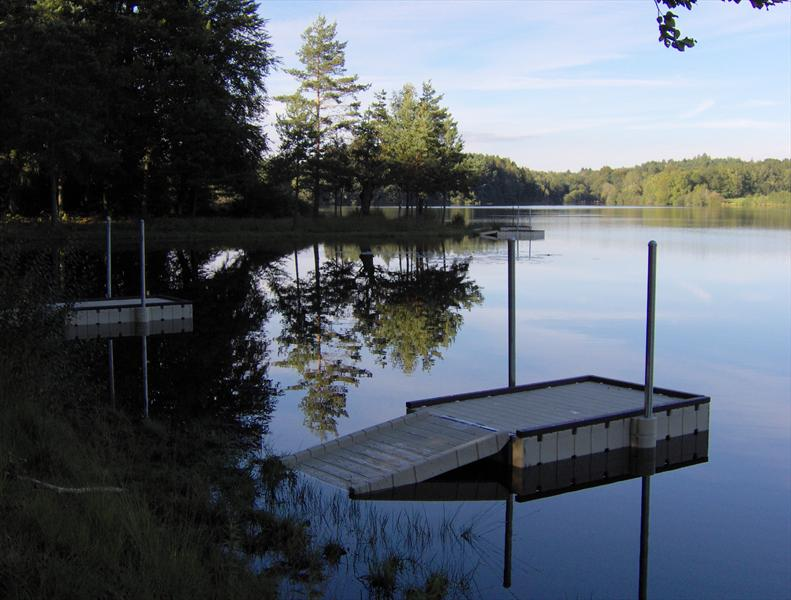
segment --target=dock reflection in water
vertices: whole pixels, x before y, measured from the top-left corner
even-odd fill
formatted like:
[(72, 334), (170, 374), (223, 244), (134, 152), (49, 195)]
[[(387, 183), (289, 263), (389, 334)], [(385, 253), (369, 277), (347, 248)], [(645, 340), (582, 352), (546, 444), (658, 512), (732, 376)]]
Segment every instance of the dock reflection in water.
[(510, 588), (512, 547), (513, 501), (523, 503), (642, 477), (639, 573), (639, 599), (648, 598), (648, 573), (651, 476), (708, 462), (709, 439), (708, 430), (696, 433), (658, 441), (655, 450), (624, 448), (518, 469), (492, 459), (477, 462), (420, 483), (363, 494), (352, 494), (352, 499), (374, 501), (464, 502), (505, 500), (504, 570), (503, 587)]

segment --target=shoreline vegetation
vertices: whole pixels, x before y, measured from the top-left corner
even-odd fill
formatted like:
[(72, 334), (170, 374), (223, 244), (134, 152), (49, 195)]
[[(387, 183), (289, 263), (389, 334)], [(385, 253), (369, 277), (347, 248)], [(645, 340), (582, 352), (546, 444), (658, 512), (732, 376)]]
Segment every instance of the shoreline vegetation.
[(65, 341), (62, 313), (48, 308), (54, 298), (81, 293), (76, 282), (66, 291), (47, 253), (33, 254), (0, 239), (0, 467), (0, 598), (235, 598), (318, 597), (339, 564), (354, 571), (372, 597), (403, 597), (419, 600), (464, 596), (469, 590), (471, 572), (447, 558), (475, 550), (477, 534), (472, 525), (449, 519), (436, 526), (417, 515), (404, 514), (405, 528), (369, 506), (362, 506), (338, 494), (327, 494), (284, 468), (278, 459), (260, 448), (260, 431), (246, 413), (196, 411), (189, 419), (167, 412), (146, 419), (110, 401), (103, 377), (94, 370), (104, 360), (102, 343)]
[[(284, 246), (323, 243), (347, 243), (378, 244), (392, 242), (422, 243), (441, 240), (460, 241), (502, 224), (508, 217), (493, 218), (489, 221), (468, 222), (468, 216), (458, 211), (479, 208), (514, 209), (523, 221), (528, 210), (589, 209), (603, 208), (622, 209), (665, 208), (714, 211), (701, 215), (673, 215), (680, 224), (703, 218), (709, 222), (712, 216), (719, 218), (726, 224), (736, 219), (739, 223), (775, 227), (788, 227), (791, 214), (790, 194), (776, 193), (765, 196), (752, 196), (725, 201), (715, 207), (639, 205), (539, 205), (529, 204), (448, 206), (443, 224), (439, 207), (420, 216), (388, 216), (376, 206), (370, 215), (362, 215), (346, 206), (347, 214), (342, 216), (324, 215), (317, 217), (158, 217), (146, 219), (146, 243), (151, 249), (174, 246), (199, 247), (207, 245), (241, 245), (251, 248), (269, 248), (279, 252)], [(0, 239), (25, 246), (36, 246), (56, 244), (104, 245), (106, 220), (93, 216), (68, 216), (54, 225), (47, 217), (37, 218), (16, 217), (0, 220)], [(112, 221), (113, 246), (121, 250), (136, 247), (139, 242), (139, 222), (131, 217)], [(757, 211), (747, 220), (742, 210)], [(396, 207), (382, 207), (394, 212)]]
[[(363, 217), (355, 214), (341, 217), (309, 218), (246, 218), (242, 217), (184, 218), (154, 218), (146, 220), (146, 243), (182, 243), (221, 242), (255, 244), (308, 243), (358, 239), (363, 241), (443, 239), (461, 238), (475, 232), (476, 228), (466, 225), (461, 218), (444, 223), (429, 215), (419, 218), (388, 218), (379, 213)], [(19, 218), (0, 223), (0, 238), (15, 239), (31, 242), (42, 241), (104, 242), (105, 221), (91, 216), (66, 220), (57, 224), (50, 223), (48, 219), (40, 220)], [(124, 219), (112, 222), (113, 241), (120, 244), (137, 243), (139, 235), (138, 220)]]

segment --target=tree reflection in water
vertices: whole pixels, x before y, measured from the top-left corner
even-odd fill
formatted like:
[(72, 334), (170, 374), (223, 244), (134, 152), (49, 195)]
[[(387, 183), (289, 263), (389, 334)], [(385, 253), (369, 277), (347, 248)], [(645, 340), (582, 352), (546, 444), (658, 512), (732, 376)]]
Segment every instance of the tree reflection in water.
[(347, 416), (346, 401), (350, 386), (357, 386), (362, 377), (371, 377), (371, 372), (360, 365), (364, 346), (382, 368), (390, 364), (407, 373), (413, 372), (418, 365), (427, 372), (441, 355), (441, 350), (450, 346), (463, 322), (462, 312), (483, 301), (480, 288), (468, 278), (469, 261), (447, 260), (444, 252), (431, 254), (424, 248), (399, 248), (397, 268), (390, 269), (389, 262), (377, 264), (369, 247), (360, 247), (359, 261), (341, 257), (340, 253), (321, 262), (318, 245), (313, 245), (313, 269), (303, 276), (300, 272), (299, 255), (295, 250), (293, 273), (284, 269), (272, 269), (268, 273), (267, 281), (282, 319), (281, 333), (276, 339), (282, 359), (277, 364), (295, 369), (301, 378), (291, 389), (306, 391), (300, 405), (305, 417), (305, 425), (325, 439), (329, 434), (337, 435), (337, 419)]
[[(271, 304), (256, 284), (256, 275), (262, 267), (268, 266), (277, 257), (242, 251), (176, 250), (150, 252), (147, 260), (148, 288), (193, 300), (196, 326), (191, 334), (158, 336), (151, 338), (149, 357), (151, 382), (152, 408), (161, 418), (167, 415), (174, 421), (219, 417), (218, 423), (265, 432), (280, 391), (269, 376), (270, 352), (265, 326), (272, 312)], [(139, 387), (139, 373), (130, 366), (138, 364), (136, 344), (119, 344), (116, 359), (118, 367), (118, 388), (135, 397)], [(134, 256), (120, 254), (114, 267), (117, 288), (122, 292), (136, 284)]]

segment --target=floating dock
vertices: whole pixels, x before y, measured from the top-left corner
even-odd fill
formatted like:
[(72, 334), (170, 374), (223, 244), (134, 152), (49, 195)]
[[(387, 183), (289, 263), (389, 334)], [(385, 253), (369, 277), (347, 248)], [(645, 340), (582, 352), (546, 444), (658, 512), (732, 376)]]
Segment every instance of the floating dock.
[(141, 297), (123, 297), (74, 301), (67, 319), (66, 336), (70, 339), (80, 339), (102, 337), (119, 337), (192, 331), (193, 306), (191, 301), (167, 296), (146, 297), (146, 306), (142, 306)]
[(473, 464), (420, 483), (363, 494), (352, 494), (353, 498), (362, 500), (435, 501), (487, 501), (506, 500), (513, 494), (517, 502), (525, 502), (632, 479), (643, 476), (647, 472), (657, 474), (708, 462), (709, 434), (704, 432), (658, 441), (655, 452), (650, 453), (651, 465), (646, 464), (639, 452), (626, 448), (519, 469), (491, 463)]
[(486, 239), (497, 240), (526, 241), (545, 240), (545, 230), (534, 229), (529, 226), (503, 226), (497, 229), (481, 232), (479, 236)]
[[(644, 386), (637, 384), (590, 375), (580, 377), (429, 399), (407, 403), (408, 414), (286, 457), (283, 463), (328, 483), (346, 489), (354, 496), (418, 483), (490, 456), (496, 456), (518, 470), (640, 446), (638, 423), (643, 416)], [(657, 442), (709, 431), (709, 399), (705, 396), (654, 387), (653, 402)]]

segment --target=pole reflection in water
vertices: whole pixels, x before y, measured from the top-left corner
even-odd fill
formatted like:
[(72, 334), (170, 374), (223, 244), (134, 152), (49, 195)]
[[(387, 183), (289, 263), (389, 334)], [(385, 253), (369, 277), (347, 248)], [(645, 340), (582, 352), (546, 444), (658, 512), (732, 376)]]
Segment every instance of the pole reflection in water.
[[(112, 299), (112, 256), (111, 233), (111, 218), (108, 216), (106, 220), (106, 299)], [(108, 339), (108, 346), (109, 370), (109, 389), (112, 406), (116, 407), (115, 373), (114, 372), (114, 344), (112, 339)]]
[[(515, 269), (516, 245), (515, 239), (508, 239), (507, 244), (508, 268), (508, 360), (508, 387), (516, 387), (516, 318), (515, 314), (516, 300)], [(506, 503), (505, 540), (503, 588), (511, 588), (511, 559), (513, 516), (513, 495), (509, 493)]]
[(511, 588), (512, 545), (513, 517), (513, 494), (509, 493), (506, 502), (506, 521), (504, 547), (504, 563), (503, 588)]
[(515, 307), (516, 302), (515, 277), (515, 240), (510, 239), (507, 241), (508, 263), (508, 283), (507, 287), (508, 291), (508, 387), (515, 387), (516, 383), (516, 342), (515, 338), (516, 334), (515, 330), (516, 326)]
[[(650, 482), (654, 475), (681, 469), (708, 462), (708, 431), (660, 440), (655, 450), (622, 448), (603, 453), (562, 460), (521, 469), (502, 464), (493, 458), (479, 461), (420, 483), (364, 494), (352, 495), (356, 499), (373, 501), (466, 502), (506, 501), (505, 528), (503, 555), (503, 588), (512, 586), (512, 534), (514, 501), (522, 504), (537, 500), (548, 500), (552, 497), (640, 478), (642, 486), (638, 586), (638, 597), (643, 600), (648, 597), (649, 532), (650, 512)], [(533, 547), (541, 547), (541, 541), (536, 539)], [(522, 583), (521, 594), (526, 592)]]
[(108, 351), (109, 373), (109, 387), (110, 399), (113, 407), (117, 406), (116, 405), (115, 372), (114, 365), (114, 350), (113, 339), (108, 339)]
[(149, 396), (148, 373), (147, 346), (147, 335), (142, 335), (142, 358), (143, 380), (144, 415), (146, 419), (149, 417)]
[(639, 600), (647, 600), (648, 572), (649, 546), (650, 497), (650, 491), (651, 475), (642, 476), (641, 504), (640, 554), (639, 565)]

